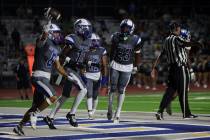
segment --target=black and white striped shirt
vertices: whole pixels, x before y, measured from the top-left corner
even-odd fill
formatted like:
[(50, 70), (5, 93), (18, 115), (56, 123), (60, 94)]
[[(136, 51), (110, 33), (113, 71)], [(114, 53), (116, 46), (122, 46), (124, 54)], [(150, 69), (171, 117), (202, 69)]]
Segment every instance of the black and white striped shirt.
[(178, 36), (176, 36), (172, 34), (170, 35), (165, 39), (162, 50), (162, 54), (163, 52), (166, 56), (168, 64), (175, 64), (179, 66), (186, 65), (187, 65), (188, 58), (186, 48), (184, 47), (184, 43), (185, 41)]

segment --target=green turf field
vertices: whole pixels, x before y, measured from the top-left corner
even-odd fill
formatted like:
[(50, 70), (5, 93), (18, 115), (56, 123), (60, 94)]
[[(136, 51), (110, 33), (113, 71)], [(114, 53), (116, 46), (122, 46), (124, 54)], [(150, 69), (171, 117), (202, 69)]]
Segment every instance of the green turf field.
[[(125, 101), (123, 107), (123, 111), (136, 111), (153, 112), (157, 111), (160, 101), (162, 97), (162, 94), (154, 94), (148, 93), (146, 94), (138, 94), (126, 95)], [(197, 92), (193, 92), (189, 94), (189, 102), (191, 110), (193, 113), (204, 114), (210, 114), (210, 92), (203, 92), (201, 93)], [(31, 103), (31, 100), (0, 100), (0, 107), (30, 107)], [(100, 96), (99, 99), (98, 109), (101, 110), (106, 110), (107, 108), (107, 97)], [(172, 106), (173, 112), (180, 112), (180, 108), (178, 98), (173, 102)], [(67, 109), (71, 107), (74, 98), (71, 98), (61, 107)], [(82, 103), (79, 107), (79, 109), (86, 109), (86, 102), (84, 99)], [(115, 103), (116, 105), (116, 99), (115, 101), (114, 105)]]

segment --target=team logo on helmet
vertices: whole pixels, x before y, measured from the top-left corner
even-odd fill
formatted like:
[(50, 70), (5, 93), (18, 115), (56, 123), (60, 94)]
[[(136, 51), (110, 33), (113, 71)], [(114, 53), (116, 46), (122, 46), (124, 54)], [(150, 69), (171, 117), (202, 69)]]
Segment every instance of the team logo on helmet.
[(53, 42), (57, 44), (61, 43), (62, 39), (61, 34), (61, 30), (59, 26), (55, 24), (49, 24), (44, 26), (44, 31), (48, 33), (48, 38), (53, 41)]

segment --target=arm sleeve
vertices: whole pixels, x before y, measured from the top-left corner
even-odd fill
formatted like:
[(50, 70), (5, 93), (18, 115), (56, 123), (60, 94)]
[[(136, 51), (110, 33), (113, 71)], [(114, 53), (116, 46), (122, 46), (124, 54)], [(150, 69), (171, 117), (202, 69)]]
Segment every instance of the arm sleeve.
[(137, 39), (135, 49), (135, 53), (140, 53), (142, 48), (143, 48), (143, 43), (141, 38), (139, 37), (137, 37)]

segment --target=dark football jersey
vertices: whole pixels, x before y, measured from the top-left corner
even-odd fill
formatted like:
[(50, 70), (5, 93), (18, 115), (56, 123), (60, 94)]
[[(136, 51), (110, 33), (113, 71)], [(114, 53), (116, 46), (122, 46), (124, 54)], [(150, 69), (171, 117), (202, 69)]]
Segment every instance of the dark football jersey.
[(111, 48), (114, 50), (112, 56), (113, 54), (113, 58), (112, 59), (116, 62), (120, 64), (129, 65), (127, 64), (132, 64), (134, 60), (134, 53), (140, 51), (141, 47), (140, 42), (141, 44), (141, 38), (139, 36), (135, 35), (130, 35), (127, 37), (125, 37), (121, 36), (121, 33), (117, 32), (113, 34), (111, 40), (114, 48)]
[(86, 65), (86, 69), (87, 72), (95, 73), (96, 72), (100, 72), (101, 60), (103, 56), (107, 54), (106, 49), (102, 47), (97, 47), (99, 48), (95, 48), (97, 49), (93, 51), (91, 50), (87, 52), (85, 58), (85, 62), (86, 64), (90, 61), (91, 61), (91, 65)]
[(36, 45), (34, 58), (33, 71), (39, 70), (47, 72), (49, 72), (51, 73), (53, 65), (54, 62), (57, 57), (60, 54), (61, 50), (59, 46), (54, 44), (50, 39), (48, 39), (44, 41), (37, 41), (37, 43)]
[(69, 51), (68, 57), (70, 58), (70, 62), (65, 66), (71, 67), (74, 67), (80, 65), (82, 65), (84, 62), (84, 60), (86, 52), (88, 52), (91, 41), (90, 39), (83, 40), (75, 34), (71, 34), (67, 36), (66, 35), (66, 39), (67, 37), (69, 42), (68, 42), (71, 46), (72, 47), (70, 53)]

